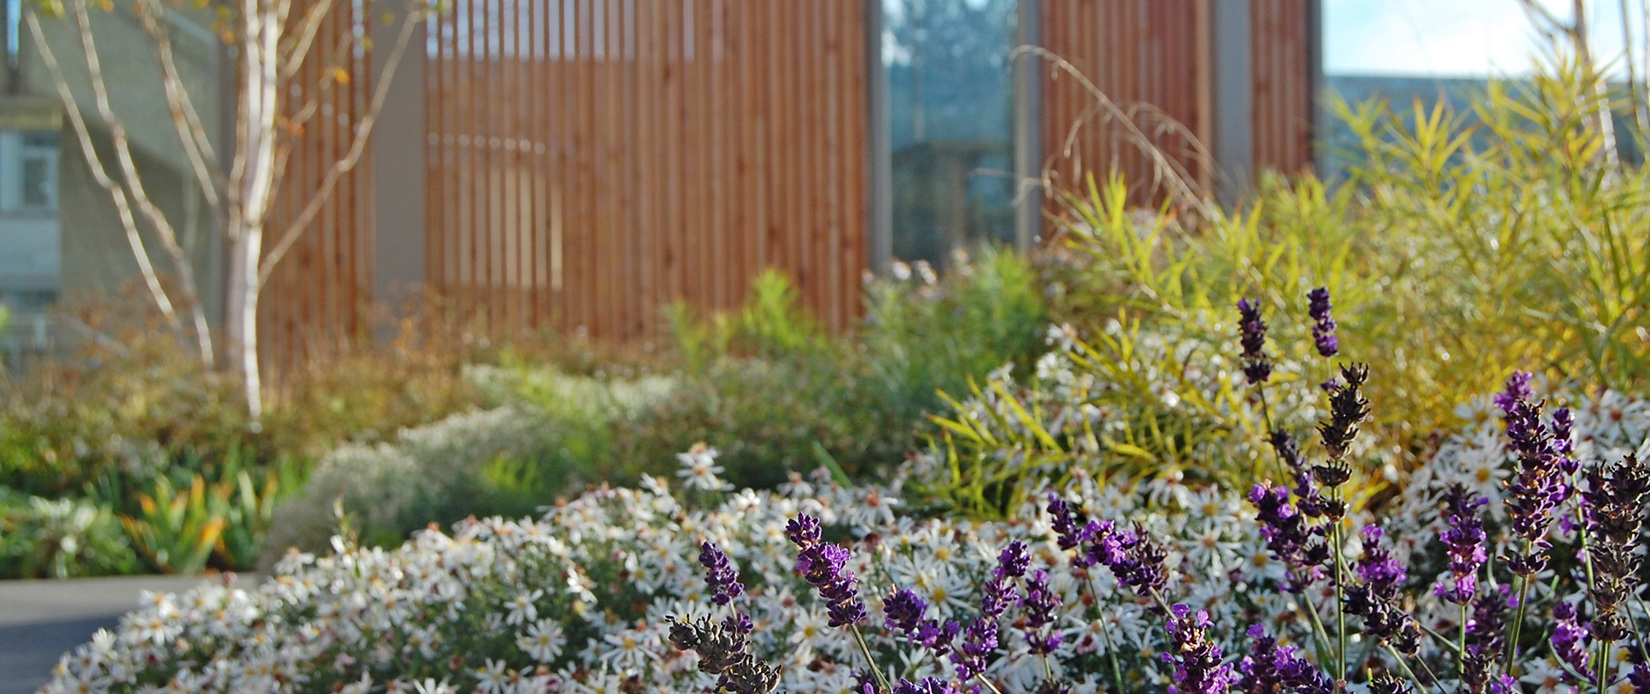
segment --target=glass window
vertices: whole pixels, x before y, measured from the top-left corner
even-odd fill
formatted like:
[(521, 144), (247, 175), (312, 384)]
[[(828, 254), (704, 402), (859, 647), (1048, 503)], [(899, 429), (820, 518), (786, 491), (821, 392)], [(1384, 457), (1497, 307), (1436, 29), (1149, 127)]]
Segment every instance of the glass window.
[(55, 209), (55, 186), (49, 161), (42, 157), (25, 157), (22, 163), (21, 178), (21, 203), (23, 207), (33, 209)]
[(58, 177), (60, 153), (58, 133), (49, 131), (0, 131), (0, 212), (33, 215), (56, 213), (58, 207)]
[(1014, 236), (1012, 157), (1012, 90), (1008, 63), (1015, 32), (1016, 0), (884, 0), (883, 64), (888, 76), (889, 133), (892, 156), (893, 255), (906, 261), (922, 259), (944, 266), (953, 249), (970, 247), (985, 242), (1012, 243)]

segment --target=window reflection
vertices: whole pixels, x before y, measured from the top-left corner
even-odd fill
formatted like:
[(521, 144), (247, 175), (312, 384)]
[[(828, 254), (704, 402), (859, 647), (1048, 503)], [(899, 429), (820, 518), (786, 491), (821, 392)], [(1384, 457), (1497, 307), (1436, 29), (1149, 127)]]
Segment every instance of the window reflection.
[(883, 64), (888, 76), (892, 160), (893, 251), (896, 258), (944, 264), (953, 249), (970, 247), (985, 242), (1009, 243), (1013, 240), (1011, 87), (1008, 61), (1014, 38), (1015, 0), (884, 0)]

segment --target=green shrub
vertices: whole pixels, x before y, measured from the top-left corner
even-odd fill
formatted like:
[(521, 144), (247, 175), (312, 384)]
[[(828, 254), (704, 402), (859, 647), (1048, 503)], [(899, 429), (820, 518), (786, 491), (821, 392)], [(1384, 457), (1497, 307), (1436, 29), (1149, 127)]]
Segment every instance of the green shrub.
[(729, 479), (737, 485), (768, 489), (786, 480), (789, 472), (810, 470), (828, 460), (854, 478), (871, 478), (902, 460), (926, 425), (923, 415), (944, 409), (938, 392), (958, 388), (1006, 362), (1028, 363), (1041, 342), (1047, 313), (1036, 273), (1022, 257), (986, 248), (977, 263), (962, 259), (944, 279), (921, 271), (871, 282), (867, 287), (866, 318), (856, 333), (830, 340), (797, 300), (797, 293), (783, 275), (771, 271), (758, 278), (745, 305), (735, 313), (696, 317), (682, 307), (673, 308), (671, 324), (686, 372), (677, 394), (643, 416), (617, 440), (617, 457), (638, 471), (669, 471), (682, 441), (705, 441), (718, 448)]
[(83, 500), (46, 498), (19, 495), (0, 490), (0, 578), (61, 578), (132, 573), (139, 567), (139, 561), (110, 508)]
[(261, 564), (269, 567), (291, 546), (313, 551), (323, 549), (338, 520), (335, 505), (347, 514), (364, 544), (391, 547), (430, 523), (441, 527), (469, 516), (527, 516), (580, 486), (598, 483), (619, 475), (611, 461), (612, 437), (623, 429), (620, 423), (672, 396), (673, 382), (660, 377), (605, 381), (547, 370), (477, 369), (471, 375), (486, 389), (517, 394), (518, 402), (493, 409), (455, 415), (429, 425), (401, 430), (391, 442), (345, 445), (323, 457), (299, 497), (275, 509)]
[(1166, 206), (1155, 215), (1126, 208), (1126, 184), (1116, 178), (1065, 195), (1064, 242), (1043, 259), (1061, 348), (1029, 379), (1002, 376), (960, 392), (929, 453), (947, 474), (929, 482), (929, 492), (946, 504), (991, 517), (1016, 506), (1026, 485), (1075, 465), (1095, 474), (1151, 475), (1172, 471), (1228, 484), (1257, 476), (1266, 431), (1299, 428), (1317, 417), (1311, 403), (1237, 389), (1237, 300), (1257, 299), (1275, 337), (1278, 383), (1326, 381), (1327, 365), (1310, 366), (1305, 293), (1327, 286), (1346, 335), (1339, 359), (1369, 362), (1383, 465), (1410, 468), (1430, 452), (1435, 434), (1461, 424), (1458, 408), (1497, 386), (1513, 368), (1542, 371), (1551, 379), (1640, 394), (1650, 382), (1650, 239), (1647, 171), (1614, 165), (1598, 153), (1604, 142), (1588, 120), (1597, 98), (1563, 73), (1512, 90), (1497, 84), (1469, 118), (1443, 105), (1402, 121), (1383, 105), (1340, 106), (1363, 150), (1352, 180), (1332, 189), (1308, 175), (1292, 183), (1269, 177), (1245, 206), (1190, 226)]

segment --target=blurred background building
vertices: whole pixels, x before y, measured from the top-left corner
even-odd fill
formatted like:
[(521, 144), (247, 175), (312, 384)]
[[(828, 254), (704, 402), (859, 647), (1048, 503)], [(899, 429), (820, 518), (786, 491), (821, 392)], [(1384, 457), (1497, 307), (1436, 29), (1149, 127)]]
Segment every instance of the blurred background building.
[[(863, 272), (886, 270), (895, 258), (945, 265), (954, 250), (984, 243), (1030, 246), (1046, 236), (1043, 174), (1057, 186), (1080, 185), (1084, 174), (1125, 173), (1143, 204), (1159, 199), (1141, 139), (1166, 154), (1201, 191), (1236, 200), (1264, 169), (1290, 173), (1312, 167), (1319, 122), (1321, 6), (1317, 0), (843, 0), (772, 2), (752, 0), (459, 0), (425, 26), (392, 83), (373, 144), (272, 278), (261, 315), (266, 344), (294, 359), (338, 335), (366, 331), (372, 307), (427, 291), (443, 295), (482, 322), (627, 340), (657, 331), (659, 305), (679, 298), (706, 310), (732, 307), (761, 269), (777, 266), (796, 281), (809, 308), (839, 330), (857, 320)], [(136, 280), (131, 252), (106, 194), (91, 178), (14, 1), (5, 4), (6, 76), (0, 103), (0, 300), (13, 313), (3, 337), (7, 353), (47, 349), (68, 327), (48, 318), (47, 307), (76, 294), (107, 295)], [(95, 19), (104, 64), (151, 190), (194, 257), (212, 317), (219, 316), (224, 250), (186, 171), (150, 49), (127, 4)], [(290, 220), (349, 138), (385, 65), (362, 53), (315, 125), (295, 134), (277, 221)], [(166, 18), (196, 103), (224, 103), (233, 66), (202, 15), (177, 10)], [(60, 20), (47, 31), (97, 139), (104, 138), (70, 28)], [(358, 4), (340, 3), (327, 36), (371, 35), (379, 30)]]

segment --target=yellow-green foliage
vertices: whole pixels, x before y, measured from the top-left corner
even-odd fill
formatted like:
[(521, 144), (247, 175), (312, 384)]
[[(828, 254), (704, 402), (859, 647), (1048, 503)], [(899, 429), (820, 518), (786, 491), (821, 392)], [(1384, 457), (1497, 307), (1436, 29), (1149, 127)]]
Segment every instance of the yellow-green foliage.
[[(1218, 308), (1214, 321), (1230, 328), (1231, 306), (1239, 294), (1262, 294), (1276, 323), (1304, 328), (1300, 296), (1309, 286), (1326, 285), (1333, 291), (1349, 357), (1373, 363), (1371, 391), (1380, 421), (1416, 436), (1453, 423), (1453, 409), (1474, 395), (1490, 392), (1512, 369), (1530, 369), (1592, 385), (1642, 393), (1650, 379), (1650, 182), (1644, 169), (1620, 164), (1605, 156), (1604, 138), (1588, 118), (1597, 111), (1597, 96), (1565, 72), (1512, 86), (1495, 84), (1469, 115), (1441, 105), (1402, 117), (1380, 103), (1338, 107), (1360, 142), (1354, 176), (1330, 196), (1312, 179), (1266, 187), (1246, 212), (1196, 233), (1178, 233), (1170, 241), (1146, 236), (1153, 248), (1113, 259), (1107, 245), (1126, 235), (1114, 232), (1099, 240), (1077, 235), (1076, 246), (1089, 249), (1095, 275), (1122, 275), (1127, 307), (1161, 319), (1200, 320), (1190, 307)], [(1287, 319), (1276, 314), (1284, 305), (1295, 313)]]
[(1382, 281), (1382, 295), (1368, 314), (1381, 330), (1370, 337), (1391, 340), (1405, 377), (1401, 395), (1436, 420), (1464, 395), (1491, 389), (1508, 368), (1529, 368), (1620, 390), (1642, 392), (1650, 378), (1650, 211), (1647, 170), (1614, 162), (1591, 118), (1599, 109), (1598, 95), (1562, 68), (1556, 75), (1514, 85), (1495, 84), (1469, 115), (1445, 108), (1417, 109), (1407, 121), (1376, 104), (1338, 107), (1359, 140), (1362, 158), (1350, 185), (1360, 193), (1347, 218), (1375, 244), (1370, 271)]
[[(1173, 469), (1219, 481), (1251, 478), (1270, 461), (1263, 434), (1272, 426), (1308, 440), (1321, 406), (1311, 385), (1329, 378), (1331, 364), (1314, 354), (1304, 294), (1318, 285), (1332, 290), (1341, 337), (1340, 360), (1370, 362), (1375, 436), (1383, 463), (1413, 463), (1433, 433), (1458, 424), (1457, 406), (1496, 389), (1513, 369), (1533, 370), (1588, 386), (1642, 393), (1650, 382), (1650, 182), (1645, 170), (1606, 157), (1605, 139), (1592, 124), (1598, 97), (1563, 71), (1515, 86), (1496, 84), (1469, 114), (1442, 105), (1400, 116), (1382, 103), (1338, 107), (1358, 141), (1352, 178), (1332, 187), (1309, 176), (1290, 182), (1269, 176), (1245, 204), (1193, 225), (1182, 223), (1167, 205), (1155, 214), (1126, 207), (1126, 183), (1116, 178), (1065, 194), (1064, 240), (1046, 262), (1056, 321), (1071, 323), (1075, 352), (1065, 357), (1081, 388), (1040, 378), (999, 379), (980, 385), (938, 422), (944, 430), (932, 452), (938, 474), (929, 490), (945, 503), (987, 516), (1015, 507), (1030, 486), (1082, 469), (1094, 474), (1149, 474)], [(1236, 301), (1257, 298), (1272, 332), (1267, 349), (1280, 362), (1264, 405), (1238, 369)]]

